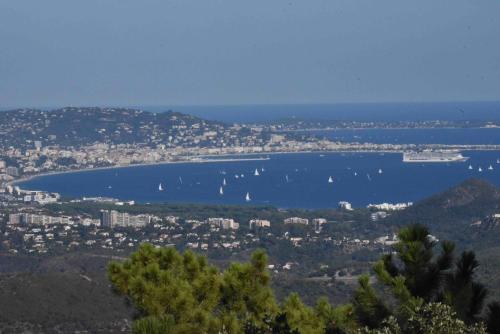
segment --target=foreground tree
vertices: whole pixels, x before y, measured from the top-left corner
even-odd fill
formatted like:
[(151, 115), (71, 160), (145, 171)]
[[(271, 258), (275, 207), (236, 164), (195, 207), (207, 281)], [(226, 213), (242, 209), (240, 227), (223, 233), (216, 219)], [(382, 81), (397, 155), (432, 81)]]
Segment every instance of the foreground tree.
[[(441, 250), (438, 254), (434, 254), (434, 248), (438, 243), (437, 239), (430, 235), (429, 231), (426, 227), (419, 225), (411, 225), (402, 229), (398, 235), (399, 241), (394, 247), (394, 254), (385, 255), (374, 267), (377, 279), (388, 289), (394, 300), (391, 306), (384, 302), (370, 285), (367, 277), (361, 278), (353, 302), (358, 321), (369, 328), (380, 328), (390, 313), (397, 318), (405, 331), (410, 329), (410, 321), (423, 309), (429, 305), (439, 305), (443, 303), (449, 306), (450, 312), (446, 314), (446, 319), (456, 318), (467, 325), (475, 324), (483, 321), (480, 317), (487, 292), (483, 285), (474, 280), (476, 270), (479, 264), (473, 252), (463, 252), (456, 262), (453, 255), (455, 245), (447, 241), (441, 242)], [(444, 309), (437, 306), (431, 310), (438, 313), (437, 318), (444, 315)], [(490, 318), (497, 314), (498, 310), (492, 305)], [(487, 321), (494, 323), (493, 319)]]
[(427, 303), (420, 307), (415, 308), (412, 314), (407, 320), (405, 328), (402, 328), (398, 322), (394, 317), (390, 317), (383, 321), (381, 328), (377, 329), (371, 329), (365, 328), (359, 331), (360, 334), (425, 334), (485, 334), (487, 333), (482, 323), (472, 325), (468, 325), (458, 318), (456, 314), (449, 305), (438, 303)]
[(276, 301), (270, 285), (270, 276), (267, 270), (267, 257), (264, 252), (258, 251), (253, 254), (249, 263), (233, 263), (223, 272), (208, 264), (206, 258), (188, 251), (183, 254), (178, 253), (174, 248), (155, 248), (151, 245), (145, 244), (127, 260), (121, 263), (114, 262), (109, 266), (108, 275), (116, 291), (126, 296), (136, 307), (139, 313), (133, 327), (134, 333), (295, 333), (314, 334), (325, 333), (326, 329), (333, 333), (343, 333), (345, 328), (355, 328), (350, 305), (335, 309), (324, 299), (318, 301), (316, 308), (307, 307), (296, 294), (290, 295), (280, 307)]

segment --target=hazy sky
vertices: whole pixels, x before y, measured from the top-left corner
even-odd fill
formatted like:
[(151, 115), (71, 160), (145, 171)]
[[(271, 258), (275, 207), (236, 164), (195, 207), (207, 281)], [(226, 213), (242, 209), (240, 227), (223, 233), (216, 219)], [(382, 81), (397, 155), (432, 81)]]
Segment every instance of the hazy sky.
[(0, 106), (120, 105), (301, 103), (409, 101), (500, 100), (500, 0), (245, 0), (74, 0), (0, 0)]

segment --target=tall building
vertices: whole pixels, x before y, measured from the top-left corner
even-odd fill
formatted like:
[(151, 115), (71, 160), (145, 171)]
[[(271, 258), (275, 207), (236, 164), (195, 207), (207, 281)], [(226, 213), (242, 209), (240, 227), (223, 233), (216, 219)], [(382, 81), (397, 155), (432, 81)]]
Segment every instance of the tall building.
[(101, 226), (104, 227), (111, 228), (112, 226), (111, 212), (107, 210), (102, 210), (100, 215), (102, 216), (100, 218), (101, 222)]
[(12, 225), (19, 225), (21, 222), (21, 214), (19, 214), (15, 213), (17, 214), (10, 214), (9, 217), (9, 224)]
[(14, 177), (18, 177), (19, 175), (19, 171), (17, 167), (10, 166), (5, 169), (6, 173), (7, 174)]
[(115, 211), (116, 210), (102, 210), (100, 220), (101, 218), (101, 226), (109, 228), (118, 227), (143, 227), (151, 222), (151, 217), (148, 215), (129, 215), (128, 213)]

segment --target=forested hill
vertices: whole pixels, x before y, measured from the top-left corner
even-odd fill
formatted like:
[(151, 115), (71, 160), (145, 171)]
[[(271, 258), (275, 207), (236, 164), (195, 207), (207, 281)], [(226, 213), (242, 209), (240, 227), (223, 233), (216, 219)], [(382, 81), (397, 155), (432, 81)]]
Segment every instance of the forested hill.
[(135, 109), (87, 107), (83, 108), (72, 107), (47, 111), (35, 109), (22, 109), (0, 112), (0, 147), (22, 147), (33, 141), (40, 141), (45, 145), (57, 144), (63, 146), (70, 146), (85, 145), (96, 142), (101, 142), (117, 144), (124, 143), (139, 143), (154, 144), (168, 142), (171, 137), (202, 134), (207, 131), (219, 131), (227, 126), (222, 123), (204, 120), (193, 116), (170, 111), (159, 113), (153, 113)]
[(455, 187), (438, 194), (432, 196), (417, 203), (408, 209), (397, 213), (388, 219), (388, 223), (421, 223), (427, 225), (435, 232), (454, 240), (472, 241), (472, 233), (479, 229), (483, 229), (491, 216), (496, 213), (500, 213), (500, 189), (494, 185), (479, 179), (470, 179)]

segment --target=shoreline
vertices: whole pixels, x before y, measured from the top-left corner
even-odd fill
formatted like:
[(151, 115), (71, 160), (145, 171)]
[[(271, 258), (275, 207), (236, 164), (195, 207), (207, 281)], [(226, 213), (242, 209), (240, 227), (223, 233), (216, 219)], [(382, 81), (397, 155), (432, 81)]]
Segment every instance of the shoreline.
[[(152, 166), (172, 164), (195, 163), (209, 163), (232, 162), (257, 161), (261, 161), (270, 160), (270, 158), (261, 157), (259, 158), (244, 158), (222, 159), (205, 159), (193, 160), (171, 161), (167, 161), (148, 163), (141, 163), (125, 165), (106, 166), (60, 171), (53, 171), (41, 173), (20, 178), (6, 183), (6, 185), (14, 186), (18, 184), (42, 177), (49, 176), (77, 173), (82, 173), (102, 170), (117, 169)], [(259, 155), (257, 154), (250, 154), (253, 155)], [(234, 156), (240, 156), (239, 154)], [(245, 154), (241, 154), (242, 156)]]
[[(343, 154), (349, 153), (354, 154), (364, 154), (368, 153), (375, 154), (403, 154), (405, 150), (395, 150), (387, 149), (367, 150), (343, 150), (293, 151), (291, 152), (285, 151), (251, 153), (226, 154), (218, 155), (201, 155), (194, 159), (181, 160), (175, 161), (166, 161), (147, 163), (140, 163), (125, 165), (120, 165), (97, 167), (60, 171), (53, 171), (31, 175), (5, 183), (6, 185), (15, 186), (20, 183), (30, 181), (41, 177), (74, 173), (80, 173), (112, 169), (116, 169), (140, 167), (174, 164), (209, 163), (232, 162), (261, 161), (270, 160), (270, 156), (274, 155), (293, 154), (330, 154), (334, 153)], [(493, 149), (481, 148), (480, 150), (472, 148), (461, 148), (460, 151), (495, 151), (498, 149)], [(457, 149), (452, 147), (452, 150)], [(255, 156), (254, 159), (250, 157)]]
[(413, 127), (415, 128), (409, 127), (350, 127), (340, 128), (342, 127), (336, 128), (332, 127), (322, 128), (312, 128), (298, 129), (280, 130), (276, 130), (276, 132), (284, 133), (285, 132), (305, 132), (328, 131), (335, 131), (350, 130), (354, 131), (363, 130), (452, 130), (457, 129), (455, 130), (478, 129), (500, 129), (500, 126), (475, 126), (473, 127)]

